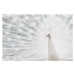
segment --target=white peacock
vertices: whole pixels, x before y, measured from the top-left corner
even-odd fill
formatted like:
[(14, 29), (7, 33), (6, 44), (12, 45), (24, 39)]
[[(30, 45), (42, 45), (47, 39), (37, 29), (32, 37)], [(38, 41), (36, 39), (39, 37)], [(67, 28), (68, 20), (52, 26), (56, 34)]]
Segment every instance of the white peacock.
[(62, 14), (56, 15), (39, 14), (24, 14), (26, 15), (22, 14), (9, 14), (11, 15), (7, 14), (4, 14), (2, 18), (3, 28), (3, 60), (21, 60), (19, 61), (24, 60), (73, 60), (73, 32), (72, 15), (60, 15)]

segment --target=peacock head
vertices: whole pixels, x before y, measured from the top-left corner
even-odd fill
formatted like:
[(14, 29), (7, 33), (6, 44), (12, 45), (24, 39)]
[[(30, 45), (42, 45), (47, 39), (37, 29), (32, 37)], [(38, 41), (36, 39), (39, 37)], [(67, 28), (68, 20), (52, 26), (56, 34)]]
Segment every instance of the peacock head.
[(49, 34), (48, 33), (46, 37), (51, 38), (51, 35)]

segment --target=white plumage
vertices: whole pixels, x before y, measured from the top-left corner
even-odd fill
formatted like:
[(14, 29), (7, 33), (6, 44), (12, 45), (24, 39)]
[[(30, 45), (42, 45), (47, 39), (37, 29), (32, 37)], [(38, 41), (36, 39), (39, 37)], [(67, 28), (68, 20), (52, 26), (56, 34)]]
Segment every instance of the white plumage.
[[(3, 26), (3, 60), (21, 60), (19, 61), (24, 60), (73, 60), (73, 52), (72, 54), (73, 50), (72, 47), (73, 39), (72, 41), (73, 37), (73, 30), (72, 26), (73, 28), (72, 19), (72, 15), (47, 15), (45, 14), (41, 15), (37, 14), (33, 15), (29, 15), (25, 14), (27, 15), (22, 14), (18, 15), (12, 14), (8, 15), (10, 14), (4, 14), (2, 18)], [(51, 34), (49, 35), (48, 35), (47, 34)], [(48, 36), (46, 37), (46, 35)]]
[(48, 60), (52, 60), (57, 61), (59, 60), (59, 58), (55, 49), (55, 47), (52, 41), (51, 36), (49, 33), (46, 37), (48, 37)]

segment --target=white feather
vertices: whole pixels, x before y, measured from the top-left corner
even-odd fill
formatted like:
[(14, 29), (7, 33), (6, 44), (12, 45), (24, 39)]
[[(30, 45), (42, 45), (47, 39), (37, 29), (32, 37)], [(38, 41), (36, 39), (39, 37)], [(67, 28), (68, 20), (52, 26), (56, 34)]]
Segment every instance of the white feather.
[[(73, 53), (72, 55), (73, 49), (72, 45), (73, 41), (73, 32), (72, 32), (73, 30), (72, 25), (73, 27), (72, 20), (72, 15), (60, 15), (62, 14), (56, 15), (48, 15), (42, 14), (44, 15), (37, 14), (33, 15), (29, 15), (25, 14), (27, 15), (22, 14), (18, 15), (12, 14), (4, 14), (2, 18), (3, 28), (3, 60), (48, 60), (46, 59), (51, 60), (73, 60)], [(50, 37), (48, 40), (46, 36), (48, 34), (52, 35), (51, 36), (51, 40)]]

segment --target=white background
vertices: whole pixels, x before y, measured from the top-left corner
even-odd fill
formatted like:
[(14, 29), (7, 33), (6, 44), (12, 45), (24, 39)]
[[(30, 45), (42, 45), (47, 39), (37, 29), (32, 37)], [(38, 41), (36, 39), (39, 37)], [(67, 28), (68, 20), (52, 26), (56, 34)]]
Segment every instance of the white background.
[[(63, 1), (59, 0), (11, 0), (13, 1), (9, 0), (3, 0), (1, 1), (0, 2), (0, 36), (1, 34), (0, 39), (0, 75), (75, 75), (75, 50), (75, 39), (74, 39), (75, 37), (75, 25), (74, 27), (75, 23), (75, 11), (74, 6), (75, 8), (75, 4), (74, 0), (61, 0)], [(2, 61), (2, 14), (73, 14), (73, 42), (74, 40), (73, 44), (73, 61)]]

